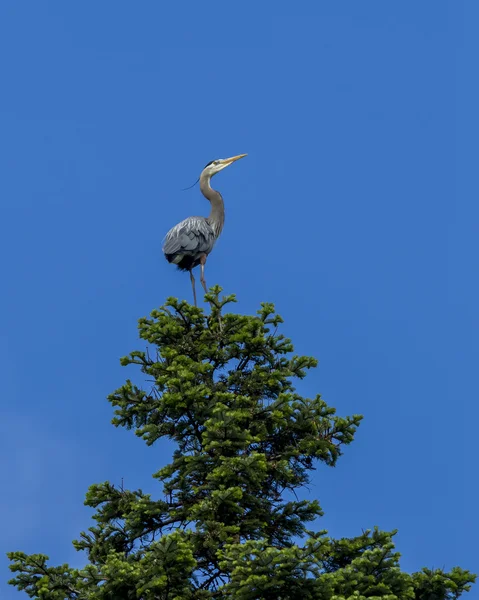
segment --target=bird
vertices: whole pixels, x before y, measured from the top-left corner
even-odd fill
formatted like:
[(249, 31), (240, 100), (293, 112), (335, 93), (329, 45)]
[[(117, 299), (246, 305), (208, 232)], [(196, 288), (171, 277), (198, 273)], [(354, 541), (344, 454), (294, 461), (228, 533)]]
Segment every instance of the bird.
[(199, 177), (200, 189), (203, 195), (210, 201), (211, 209), (208, 217), (198, 216), (189, 217), (179, 223), (169, 230), (164, 239), (163, 252), (167, 261), (175, 265), (180, 270), (189, 272), (192, 286), (194, 303), (197, 307), (195, 283), (193, 269), (200, 264), (201, 271), (200, 280), (206, 294), (208, 291), (205, 279), (205, 267), (206, 261), (223, 229), (225, 218), (224, 202), (220, 193), (211, 187), (210, 180), (215, 175), (238, 160), (248, 155), (240, 154), (229, 158), (210, 161), (204, 168)]

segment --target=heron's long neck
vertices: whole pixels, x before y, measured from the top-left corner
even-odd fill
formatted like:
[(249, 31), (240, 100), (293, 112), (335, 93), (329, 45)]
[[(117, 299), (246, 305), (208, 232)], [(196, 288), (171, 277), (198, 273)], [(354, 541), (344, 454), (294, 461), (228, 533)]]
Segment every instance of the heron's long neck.
[(210, 183), (210, 177), (201, 175), (200, 180), (200, 189), (203, 194), (211, 203), (211, 209), (208, 221), (214, 230), (216, 237), (219, 236), (223, 228), (225, 217), (224, 203), (221, 194), (217, 191), (211, 188)]

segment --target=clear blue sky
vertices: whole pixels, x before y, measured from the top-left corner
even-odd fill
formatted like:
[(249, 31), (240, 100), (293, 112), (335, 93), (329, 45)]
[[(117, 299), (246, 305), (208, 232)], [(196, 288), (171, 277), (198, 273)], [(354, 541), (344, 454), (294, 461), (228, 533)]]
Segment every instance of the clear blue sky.
[[(367, 527), (400, 528), (397, 540), (406, 570), (457, 565), (477, 570), (478, 504), (477, 453), (479, 327), (477, 142), (479, 94), (477, 74), (479, 5), (472, 0), (408, 2), (283, 2), (44, 2), (5, 0), (0, 4), (0, 176), (2, 283), (0, 302), (0, 359), (2, 383), (0, 406), (1, 555), (12, 549), (48, 553), (54, 562), (83, 563), (70, 542), (91, 524), (82, 497), (91, 483), (107, 480), (160, 493), (150, 475), (169, 459), (169, 443), (148, 448), (131, 433), (113, 428), (106, 395), (135, 374), (119, 366), (119, 357), (138, 347), (136, 321), (171, 295), (191, 298), (189, 278), (164, 261), (160, 246), (166, 230), (186, 216), (207, 213), (209, 207), (196, 188), (182, 193), (209, 160), (245, 152), (249, 155), (213, 180), (226, 199), (226, 226), (207, 266), (207, 281), (239, 295), (238, 311), (252, 313), (262, 300), (275, 302), (298, 352), (317, 356), (321, 364), (300, 388), (306, 395), (318, 392), (342, 414), (363, 413), (366, 417), (357, 437), (335, 469), (319, 468), (310, 492), (318, 496), (327, 514), (320, 525), (335, 535), (355, 535)], [(0, 560), (0, 596), (9, 600), (20, 596), (4, 584), (8, 576), (5, 557)], [(468, 598), (479, 598), (478, 588)]]

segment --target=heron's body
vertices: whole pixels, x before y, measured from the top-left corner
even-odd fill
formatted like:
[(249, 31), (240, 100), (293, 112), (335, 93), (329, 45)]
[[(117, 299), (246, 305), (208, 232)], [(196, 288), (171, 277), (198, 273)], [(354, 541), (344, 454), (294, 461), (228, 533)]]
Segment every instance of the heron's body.
[(239, 155), (228, 159), (222, 159), (208, 163), (199, 178), (201, 192), (211, 202), (211, 210), (208, 217), (197, 216), (187, 218), (172, 228), (166, 235), (163, 247), (163, 251), (168, 262), (174, 264), (181, 270), (189, 271), (193, 289), (194, 299), (196, 306), (196, 299), (195, 282), (192, 270), (197, 266), (201, 264), (201, 282), (206, 293), (207, 291), (206, 283), (204, 277), (204, 269), (207, 257), (211, 252), (224, 226), (225, 215), (223, 198), (219, 192), (211, 188), (210, 183), (211, 177), (224, 168), (245, 155)]
[(201, 216), (189, 217), (171, 229), (165, 238), (164, 251), (165, 256), (168, 262), (175, 264), (181, 270), (189, 271), (200, 264), (201, 258), (204, 254), (209, 255), (212, 250), (217, 238), (215, 234), (215, 230), (210, 224), (207, 218)]

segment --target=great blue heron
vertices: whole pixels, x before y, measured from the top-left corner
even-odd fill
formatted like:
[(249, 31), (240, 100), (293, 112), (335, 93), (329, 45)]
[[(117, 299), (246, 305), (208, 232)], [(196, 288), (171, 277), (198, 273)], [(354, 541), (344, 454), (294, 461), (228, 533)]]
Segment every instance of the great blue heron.
[(163, 247), (163, 251), (168, 262), (175, 264), (180, 270), (189, 271), (193, 292), (195, 306), (197, 305), (194, 274), (193, 269), (198, 265), (202, 266), (200, 280), (206, 294), (207, 288), (204, 274), (206, 260), (223, 228), (225, 218), (224, 203), (221, 194), (210, 187), (210, 181), (213, 176), (234, 162), (246, 156), (246, 154), (241, 154), (230, 158), (214, 160), (206, 165), (199, 177), (200, 189), (203, 194), (211, 203), (211, 210), (208, 217), (197, 216), (189, 217), (176, 225), (166, 234)]

